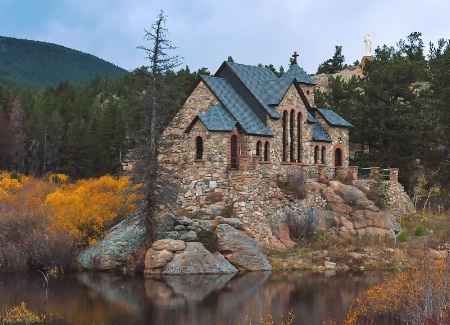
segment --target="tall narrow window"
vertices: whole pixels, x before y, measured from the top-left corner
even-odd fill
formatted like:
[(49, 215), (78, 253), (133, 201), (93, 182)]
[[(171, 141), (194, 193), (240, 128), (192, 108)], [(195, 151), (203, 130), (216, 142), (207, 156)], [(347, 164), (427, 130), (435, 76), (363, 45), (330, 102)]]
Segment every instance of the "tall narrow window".
[(287, 111), (284, 111), (283, 113), (282, 126), (283, 130), (282, 139), (282, 161), (287, 161), (287, 154), (286, 150), (287, 142)]
[(342, 150), (340, 148), (336, 148), (335, 153), (335, 166), (337, 167), (342, 166)]
[(256, 146), (256, 156), (261, 156), (261, 141), (257, 141)]
[(295, 162), (294, 153), (294, 133), (295, 115), (295, 111), (293, 110), (291, 110), (290, 115), (290, 133), (289, 137), (290, 145), (290, 162)]
[(237, 135), (232, 135), (231, 139), (230, 148), (230, 160), (231, 166), (230, 164), (231, 169), (237, 169), (238, 167), (238, 140)]
[(201, 136), (197, 136), (195, 140), (196, 150), (196, 160), (200, 160), (203, 159), (203, 140)]
[(321, 150), (321, 164), (325, 164), (326, 158), (326, 149), (324, 145)]
[(318, 164), (319, 162), (319, 146), (315, 146), (314, 155), (314, 164)]
[(300, 163), (302, 161), (301, 156), (301, 115), (300, 111), (297, 115), (297, 162), (299, 162)]
[(263, 156), (264, 161), (269, 161), (270, 149), (270, 145), (268, 141), (266, 141), (264, 145), (264, 158)]

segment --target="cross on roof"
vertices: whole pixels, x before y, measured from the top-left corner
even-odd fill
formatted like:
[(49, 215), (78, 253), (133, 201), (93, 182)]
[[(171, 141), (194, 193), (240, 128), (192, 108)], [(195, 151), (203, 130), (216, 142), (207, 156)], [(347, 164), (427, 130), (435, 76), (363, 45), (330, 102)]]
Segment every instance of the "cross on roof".
[(293, 63), (296, 64), (297, 64), (297, 57), (300, 55), (295, 51), (293, 55), (292, 54), (293, 59)]

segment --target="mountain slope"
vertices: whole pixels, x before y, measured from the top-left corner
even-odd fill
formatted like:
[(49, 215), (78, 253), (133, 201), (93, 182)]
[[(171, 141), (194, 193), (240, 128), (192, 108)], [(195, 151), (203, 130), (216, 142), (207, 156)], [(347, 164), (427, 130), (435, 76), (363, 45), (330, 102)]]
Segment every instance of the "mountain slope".
[(92, 55), (58, 45), (54, 44), (0, 36), (0, 80), (4, 85), (9, 86), (21, 85), (32, 87), (57, 85), (60, 81), (68, 81), (73, 84), (80, 84), (93, 79), (98, 76), (102, 76), (112, 78), (123, 76), (127, 71)]

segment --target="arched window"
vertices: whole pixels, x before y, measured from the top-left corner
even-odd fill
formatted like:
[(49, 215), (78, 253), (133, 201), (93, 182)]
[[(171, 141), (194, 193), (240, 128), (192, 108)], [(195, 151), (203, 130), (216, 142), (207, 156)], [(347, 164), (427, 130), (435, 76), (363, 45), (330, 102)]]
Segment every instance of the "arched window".
[(297, 117), (297, 162), (300, 163), (301, 161), (301, 114), (302, 113), (298, 112)]
[(314, 155), (314, 164), (318, 164), (319, 162), (319, 146), (315, 146)]
[(203, 140), (201, 136), (197, 136), (195, 140), (196, 150), (196, 154), (195, 159), (198, 160), (202, 160), (203, 158)]
[(282, 126), (283, 130), (282, 139), (282, 161), (287, 161), (287, 154), (286, 150), (287, 142), (287, 115), (288, 115), (287, 111), (284, 111), (283, 113)]
[(321, 164), (325, 164), (326, 160), (326, 149), (324, 145), (321, 150)]
[(290, 150), (289, 152), (290, 156), (290, 162), (295, 162), (294, 153), (294, 133), (295, 115), (295, 111), (293, 110), (291, 110), (290, 115), (290, 128), (289, 132)]
[(230, 141), (230, 165), (231, 169), (238, 169), (238, 139), (237, 135), (232, 135)]
[(270, 151), (270, 145), (268, 141), (266, 141), (264, 145), (264, 155), (263, 160), (265, 161), (269, 161)]
[(257, 141), (256, 146), (256, 156), (261, 156), (261, 141)]
[(335, 166), (337, 167), (342, 166), (342, 150), (340, 148), (336, 148), (335, 151)]

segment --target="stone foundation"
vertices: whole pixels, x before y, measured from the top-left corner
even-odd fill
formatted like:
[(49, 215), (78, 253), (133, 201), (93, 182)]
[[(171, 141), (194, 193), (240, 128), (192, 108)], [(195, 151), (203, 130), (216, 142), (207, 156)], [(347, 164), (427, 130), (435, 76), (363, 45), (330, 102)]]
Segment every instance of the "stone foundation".
[[(368, 190), (371, 180), (347, 180), (355, 186), (344, 185), (338, 181), (329, 181), (323, 178), (320, 182), (309, 180), (297, 165), (293, 164), (280, 165), (273, 169), (271, 165), (261, 164), (259, 170), (250, 169), (244, 170), (231, 170), (213, 173), (194, 174), (184, 178), (182, 191), (178, 201), (180, 208), (177, 214), (199, 219), (214, 220), (217, 216), (238, 218), (244, 225), (246, 233), (257, 241), (263, 250), (283, 250), (293, 246), (286, 223), (286, 211), (293, 211), (299, 215), (305, 214), (308, 208), (312, 208), (321, 216), (323, 228), (335, 227), (334, 233), (338, 235), (377, 234), (388, 234), (396, 227), (395, 218), (413, 210), (412, 204), (401, 185), (395, 180), (389, 181), (388, 200), (389, 211), (382, 211), (357, 188)], [(344, 170), (341, 174), (356, 176), (356, 167), (349, 167), (349, 173)], [(352, 205), (352, 196), (359, 197), (358, 205)], [(298, 190), (291, 188), (292, 182), (297, 183)], [(337, 188), (339, 193), (333, 193)]]

